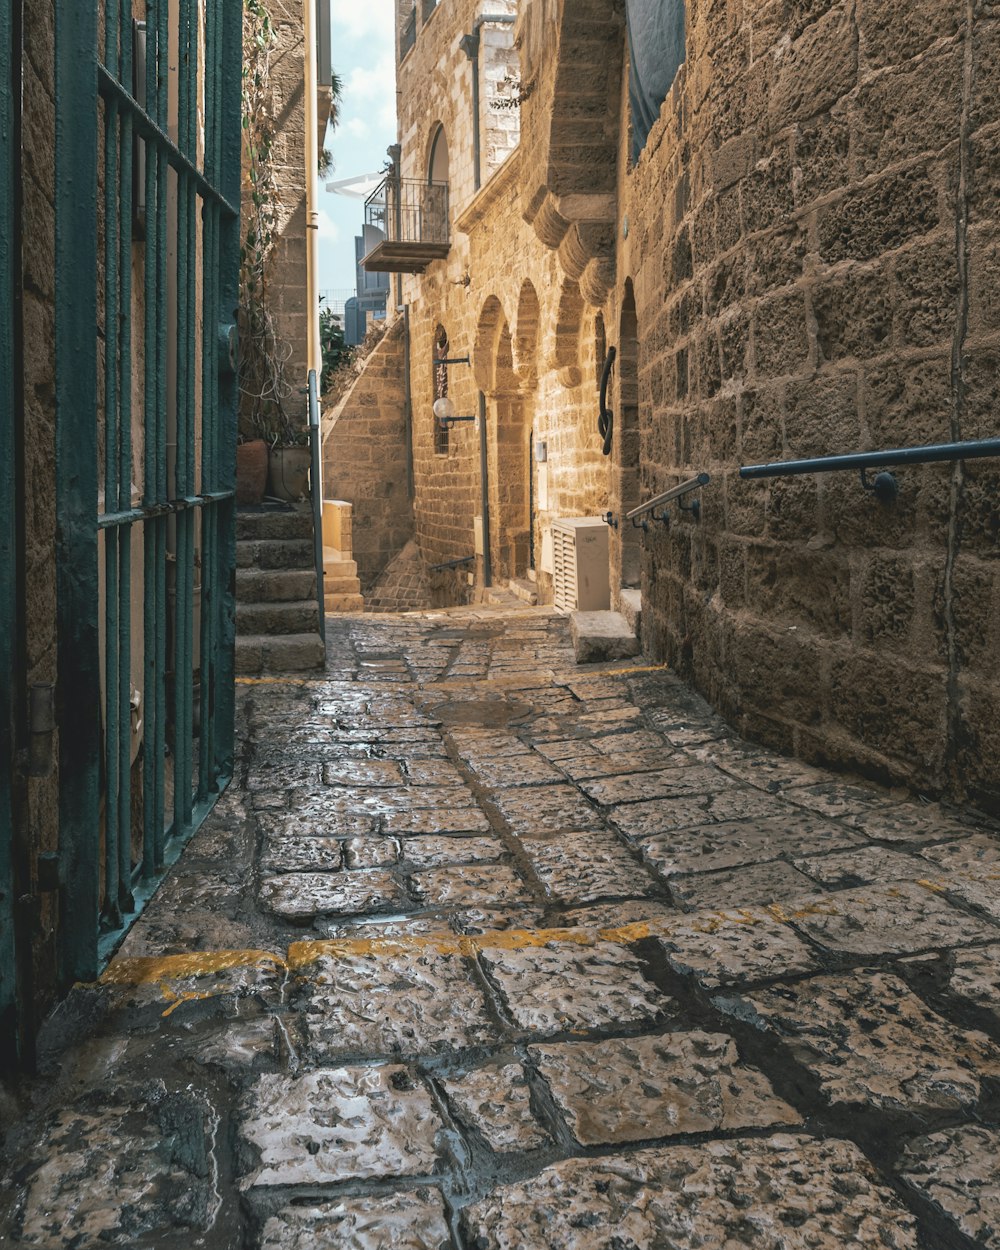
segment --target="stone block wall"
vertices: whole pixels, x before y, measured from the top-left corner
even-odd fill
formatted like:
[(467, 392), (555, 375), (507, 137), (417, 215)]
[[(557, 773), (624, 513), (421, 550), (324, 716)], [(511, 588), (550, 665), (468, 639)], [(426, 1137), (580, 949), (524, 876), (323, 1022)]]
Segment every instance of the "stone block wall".
[[(445, 440), (435, 438), (433, 344), (439, 325), (447, 331), (450, 357), (471, 356), (471, 364), (449, 368), (449, 395), (461, 415), (475, 415), (480, 391), (486, 395), (489, 510), (494, 581), (527, 574), (533, 546), (535, 569), (544, 592), (552, 570), (545, 560), (552, 518), (593, 514), (607, 507), (609, 477), (596, 434), (596, 309), (587, 310), (579, 287), (522, 216), (520, 198), (523, 169), (516, 141), (524, 112), (488, 109), (489, 93), (520, 72), (510, 26), (482, 26), (481, 67), (483, 74), (482, 190), (474, 189), (471, 65), (457, 44), (482, 12), (514, 14), (516, 4), (489, 5), (463, 0), (436, 8), (398, 69), (403, 177), (424, 178), (430, 141), (439, 122), (445, 128), (450, 158), (451, 251), (447, 259), (403, 281), (403, 296), (410, 309), (416, 536), (428, 564), (464, 557), (475, 550), (475, 519), (482, 514), (479, 437), (472, 422), (453, 426)], [(531, 441), (546, 443), (547, 462), (531, 470)]]
[[(24, 495), (26, 506), (23, 518), (27, 636), (27, 670), (24, 676), (24, 689), (36, 683), (56, 683), (56, 579), (54, 330), (55, 326), (55, 149), (54, 13), (51, 3), (40, 3), (25, 7), (25, 51), (23, 72), (24, 140), (22, 203), (24, 234), (21, 258), (24, 331)], [(55, 766), (50, 776), (28, 780), (27, 821), (31, 841), (30, 870), (34, 875), (38, 854), (58, 849), (58, 740), (54, 744)], [(38, 1018), (51, 1003), (57, 981), (57, 895), (41, 893), (38, 925), (32, 946), (35, 1007)]]
[(324, 420), (324, 489), (327, 496), (352, 504), (352, 549), (363, 591), (366, 595), (384, 570), (414, 536), (413, 510), (408, 488), (405, 365), (406, 351), (403, 321), (397, 321), (372, 351), (354, 385)]
[(1000, 251), (998, 207), (1000, 24), (991, 7), (943, 0), (826, 0), (795, 6), (688, 0), (688, 60), (635, 171), (619, 150), (621, 210), (632, 228), (619, 246), (617, 278), (634, 280), (639, 328), (642, 487), (651, 493), (693, 470), (711, 472), (700, 524), (685, 522), (645, 543), (643, 622), (648, 651), (682, 667), (738, 727), (789, 750), (931, 789), (948, 789), (1000, 806), (1000, 689), (995, 658), (1000, 648), (1000, 467), (995, 460), (899, 470), (899, 502), (884, 508), (849, 474), (741, 482), (739, 464), (996, 435), (1000, 318), (994, 296)]

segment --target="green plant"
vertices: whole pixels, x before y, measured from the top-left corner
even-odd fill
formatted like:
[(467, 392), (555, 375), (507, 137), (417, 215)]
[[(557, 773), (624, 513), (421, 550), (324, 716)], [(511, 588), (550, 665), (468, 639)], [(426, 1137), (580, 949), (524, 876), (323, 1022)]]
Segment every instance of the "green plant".
[(320, 332), (320, 341), (322, 356), (321, 394), (325, 394), (330, 386), (333, 374), (353, 359), (354, 350), (346, 344), (343, 324), (332, 308), (321, 308), (319, 316)]
[(240, 253), (239, 347), (240, 435), (244, 438), (263, 438), (272, 445), (299, 442), (301, 435), (289, 417), (285, 404), (292, 392), (284, 371), (292, 349), (279, 338), (269, 300), (268, 270), (277, 237), (279, 200), (272, 154), (276, 130), (270, 76), (271, 55), (276, 37), (272, 19), (264, 0), (245, 0), (243, 31), (242, 122), (246, 187), (243, 196), (244, 225)]

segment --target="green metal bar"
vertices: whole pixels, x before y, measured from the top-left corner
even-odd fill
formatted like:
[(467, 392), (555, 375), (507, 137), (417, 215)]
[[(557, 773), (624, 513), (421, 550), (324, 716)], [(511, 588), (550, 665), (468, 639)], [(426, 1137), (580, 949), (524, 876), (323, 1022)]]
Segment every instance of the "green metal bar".
[(56, 122), (55, 333), (57, 578), (60, 859), (65, 883), (60, 900), (61, 982), (93, 979), (97, 969), (99, 777), (98, 712), (100, 701), (98, 615), (96, 402), (97, 386), (94, 329), (97, 323), (97, 278), (93, 252), (79, 241), (97, 238), (97, 8), (74, 0), (58, 0), (55, 9)]
[[(167, 474), (167, 361), (168, 349), (167, 282), (168, 172), (169, 166), (164, 148), (156, 144), (156, 173), (158, 189), (155, 229), (157, 237), (156, 260), (157, 321), (156, 326), (157, 380), (156, 409), (156, 496), (161, 501), (168, 497)], [(166, 835), (165, 775), (167, 714), (166, 702), (167, 634), (170, 608), (167, 587), (168, 521), (164, 517), (154, 521), (157, 592), (161, 610), (156, 623), (156, 717), (153, 745), (155, 756), (155, 794), (154, 857), (157, 870), (162, 870)], [(156, 0), (154, 11), (156, 18), (156, 119), (161, 129), (167, 131), (169, 121), (169, 0)]]
[[(215, 687), (214, 616), (217, 584), (215, 562), (217, 526), (215, 508), (204, 510), (202, 518), (202, 585), (200, 651), (200, 694), (201, 698), (199, 752), (199, 799), (204, 800), (211, 789), (212, 747), (214, 716), (213, 692)], [(202, 490), (214, 490), (215, 479), (212, 443), (216, 421), (217, 391), (217, 358), (214, 327), (217, 323), (217, 285), (216, 248), (218, 212), (214, 204), (206, 203), (203, 207), (203, 289), (204, 293), (202, 339)]]
[[(106, 498), (106, 506), (122, 511), (131, 508), (133, 467), (132, 451), (132, 239), (134, 139), (133, 117), (129, 110), (120, 108), (119, 250), (120, 314), (118, 328), (119, 404), (119, 448), (118, 499), (113, 503)], [(132, 524), (124, 524), (114, 536), (107, 534), (105, 542), (117, 541), (119, 582), (118, 699), (117, 734), (118, 771), (117, 818), (119, 833), (118, 903), (123, 916), (135, 910), (131, 886), (132, 866), (131, 690), (132, 686)], [(119, 19), (121, 79), (132, 83), (133, 39), (132, 0), (122, 0)]]
[(13, 103), (15, 92), (13, 77), (13, 27), (10, 0), (1, 0), (0, 5), (0, 193), (0, 618), (6, 625), (0, 632), (0, 1070), (13, 1066), (18, 1054), (17, 1001), (14, 914), (14, 818), (12, 797), (15, 783), (15, 634), (13, 626), (18, 614), (17, 576), (16, 441), (14, 423), (14, 267), (13, 242), (15, 165)]
[[(157, 706), (157, 630), (163, 609), (158, 594), (156, 521), (150, 518), (143, 526), (144, 599), (143, 654), (143, 876), (150, 877), (157, 871), (155, 826), (160, 820), (156, 807), (157, 768), (155, 751)], [(159, 192), (155, 146), (147, 139), (145, 146), (145, 197), (146, 231), (143, 281), (145, 316), (144, 339), (144, 464), (143, 503), (147, 508), (158, 504), (157, 456), (158, 452), (158, 385), (157, 326), (159, 315), (157, 250), (160, 242), (155, 226)], [(147, 18), (145, 60), (146, 102), (153, 100), (154, 116), (157, 102), (156, 86), (158, 74), (156, 24)]]
[[(105, 873), (102, 915), (104, 925), (115, 929), (121, 925), (119, 840), (123, 835), (119, 825), (120, 758), (118, 744), (120, 705), (119, 690), (120, 674), (118, 650), (120, 644), (119, 547), (116, 535), (107, 535), (104, 542), (105, 580), (105, 725), (103, 738), (105, 757)], [(119, 171), (118, 107), (114, 101), (104, 102), (104, 214), (105, 236), (104, 378), (105, 394), (104, 417), (105, 460), (104, 467), (104, 493), (106, 504), (116, 505), (119, 497), (120, 433), (118, 349), (119, 221), (118, 187)], [(115, 39), (110, 7), (106, 33), (107, 52)]]
[(99, 68), (99, 83), (102, 96), (116, 98), (121, 108), (132, 116), (134, 131), (138, 137), (161, 146), (166, 153), (170, 164), (177, 172), (186, 174), (194, 179), (202, 197), (217, 201), (228, 215), (238, 217), (240, 211), (225, 199), (197, 167), (182, 153), (165, 132), (114, 76), (102, 64)]
[[(217, 682), (215, 762), (217, 783), (224, 784), (233, 775), (235, 743), (235, 508), (232, 500), (219, 506), (218, 585), (221, 600)], [(230, 119), (230, 125), (219, 125), (219, 183), (223, 198), (232, 203), (240, 203), (242, 128), (232, 123), (241, 116), (242, 4), (222, 5), (219, 89), (220, 119)], [(237, 439), (238, 389), (236, 373), (227, 370), (220, 383), (220, 408), (217, 438), (217, 489), (235, 489), (235, 454)], [(219, 272), (221, 309), (228, 321), (239, 302), (240, 219), (228, 217), (220, 223)]]

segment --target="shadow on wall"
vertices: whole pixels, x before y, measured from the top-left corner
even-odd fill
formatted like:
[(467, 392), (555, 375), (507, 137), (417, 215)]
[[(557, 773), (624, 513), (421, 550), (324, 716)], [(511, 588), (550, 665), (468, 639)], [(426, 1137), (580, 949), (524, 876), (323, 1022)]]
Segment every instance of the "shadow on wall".
[(357, 379), (324, 419), (324, 489), (327, 498), (348, 500), (353, 506), (353, 554), (366, 601), (382, 573), (414, 537), (414, 518), (407, 485), (407, 446), (404, 330), (402, 320), (392, 325), (365, 361)]

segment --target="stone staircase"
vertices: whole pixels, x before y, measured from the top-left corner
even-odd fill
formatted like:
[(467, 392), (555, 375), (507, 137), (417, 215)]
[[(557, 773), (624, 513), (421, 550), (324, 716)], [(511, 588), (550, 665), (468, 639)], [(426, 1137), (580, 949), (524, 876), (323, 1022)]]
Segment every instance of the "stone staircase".
[(365, 606), (357, 571), (357, 565), (352, 556), (352, 504), (342, 501), (324, 501), (323, 514), (324, 589), (326, 612), (362, 612)]
[(325, 663), (325, 648), (319, 636), (319, 611), (317, 601), (311, 514), (307, 511), (237, 512), (236, 575), (236, 673), (247, 675), (270, 671), (301, 671), (321, 669)]

